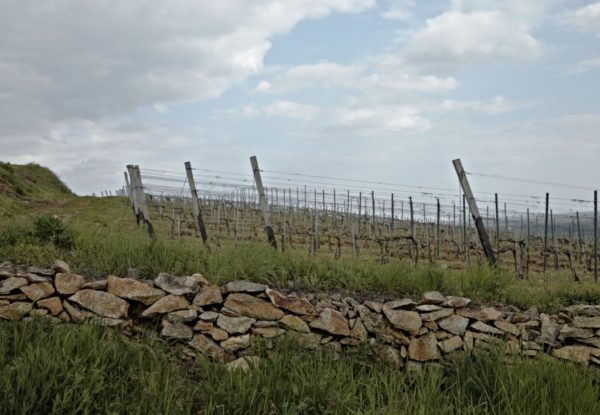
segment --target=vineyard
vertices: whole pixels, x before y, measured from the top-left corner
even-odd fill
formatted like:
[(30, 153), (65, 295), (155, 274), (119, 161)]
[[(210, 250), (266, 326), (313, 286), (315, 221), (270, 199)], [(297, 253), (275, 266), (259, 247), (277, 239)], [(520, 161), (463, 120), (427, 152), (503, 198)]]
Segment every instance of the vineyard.
[[(150, 169), (129, 166), (125, 174), (126, 184), (117, 194), (130, 197), (135, 212), (157, 232), (172, 239), (186, 237), (202, 238), (210, 249), (218, 249), (223, 241), (269, 241), (277, 250), (303, 250), (311, 255), (332, 257), (375, 258), (382, 263), (405, 261), (417, 266), (426, 263), (457, 269), (473, 264), (482, 264), (487, 260), (470, 205), (460, 189), (407, 185), (278, 171), (260, 170), (255, 158), (256, 168), (248, 173), (192, 168), (189, 162), (181, 172)], [(529, 195), (477, 192), (474, 199), (498, 266), (511, 271), (519, 278), (549, 270), (569, 272), (574, 281), (597, 278), (597, 242), (595, 237), (595, 205), (593, 200), (557, 198)], [(540, 182), (548, 187), (568, 185)]]

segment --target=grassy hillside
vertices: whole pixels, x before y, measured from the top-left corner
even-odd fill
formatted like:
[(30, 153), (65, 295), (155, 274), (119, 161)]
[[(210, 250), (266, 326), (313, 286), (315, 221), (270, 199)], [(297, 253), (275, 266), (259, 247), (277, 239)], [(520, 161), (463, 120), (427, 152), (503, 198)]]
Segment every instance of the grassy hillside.
[(23, 165), (16, 165), (4, 162), (0, 162), (0, 219), (3, 217), (12, 217), (28, 209), (31, 202), (37, 202), (47, 200), (56, 201), (75, 196), (70, 189), (49, 169), (34, 163)]
[(34, 163), (23, 165), (15, 165), (8, 163), (0, 162), (0, 195), (16, 197), (17, 198), (42, 199), (58, 199), (74, 195), (69, 188), (49, 169)]

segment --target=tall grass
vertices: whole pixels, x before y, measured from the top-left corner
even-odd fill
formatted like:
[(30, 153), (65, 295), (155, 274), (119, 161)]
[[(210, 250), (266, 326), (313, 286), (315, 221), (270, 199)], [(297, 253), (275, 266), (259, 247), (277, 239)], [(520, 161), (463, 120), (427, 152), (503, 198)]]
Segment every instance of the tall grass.
[(261, 358), (258, 365), (248, 371), (230, 370), (199, 355), (197, 361), (186, 366), (173, 358), (175, 352), (156, 340), (133, 341), (124, 338), (118, 331), (92, 326), (51, 326), (40, 321), (34, 321), (24, 324), (0, 322), (0, 414), (124, 413), (141, 414), (396, 414), (537, 414), (600, 414), (600, 375), (598, 371), (550, 359), (523, 360), (517, 357), (508, 357), (499, 351), (460, 355), (447, 367), (429, 367), (418, 373), (400, 372), (375, 361), (367, 349), (338, 356), (326, 351), (318, 352), (306, 351), (287, 337), (275, 342), (273, 350), (268, 350), (263, 342), (255, 342), (253, 353)]
[(48, 414), (91, 414), (108, 413), (146, 414), (191, 413), (192, 400), (197, 387), (185, 376), (182, 367), (170, 357), (165, 348), (156, 342), (144, 343), (126, 341), (117, 332), (90, 325), (76, 326), (53, 326), (40, 321), (25, 323), (0, 323), (0, 413), (13, 415)]
[(122, 229), (102, 223), (71, 222), (69, 229), (73, 231), (74, 239), (72, 249), (62, 249), (37, 237), (31, 220), (21, 219), (0, 223), (0, 259), (28, 265), (49, 266), (58, 258), (68, 261), (74, 271), (92, 277), (101, 277), (112, 274), (127, 275), (129, 268), (135, 268), (143, 278), (154, 278), (162, 271), (183, 275), (200, 272), (216, 283), (236, 279), (246, 279), (284, 288), (311, 290), (341, 290), (385, 297), (404, 295), (419, 295), (425, 291), (437, 290), (449, 295), (462, 295), (486, 302), (508, 302), (521, 307), (537, 306), (544, 311), (556, 311), (563, 306), (579, 302), (600, 303), (600, 287), (590, 282), (575, 284), (566, 276), (553, 275), (549, 284), (547, 279), (534, 276), (528, 281), (516, 281), (509, 273), (485, 266), (474, 265), (463, 270), (444, 269), (435, 265), (420, 265), (417, 269), (407, 262), (395, 261), (383, 264), (371, 258), (354, 259), (346, 257), (338, 260), (325, 256), (312, 256), (304, 251), (287, 249), (285, 253), (274, 251), (265, 243), (224, 241), (219, 248), (213, 247), (211, 252), (192, 237), (173, 240), (159, 236), (155, 241), (149, 238), (143, 229)]

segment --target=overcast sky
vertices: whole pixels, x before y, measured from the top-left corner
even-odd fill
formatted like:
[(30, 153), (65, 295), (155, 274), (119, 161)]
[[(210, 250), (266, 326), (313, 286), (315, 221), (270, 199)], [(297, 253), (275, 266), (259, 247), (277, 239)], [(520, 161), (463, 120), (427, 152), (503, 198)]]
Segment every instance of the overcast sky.
[[(85, 194), (121, 187), (125, 164), (183, 172), (183, 162), (190, 159), (195, 167), (250, 172), (248, 157), (256, 153), (262, 168), (420, 185), (457, 186), (450, 160), (461, 156), (466, 170), (597, 188), (600, 182), (600, 2), (572, 0), (456, 0), (452, 1), (370, 0), (181, 0), (157, 1), (87, 0), (1, 0), (0, 9), (0, 159), (17, 163), (36, 162), (53, 168), (76, 193)], [(567, 196), (589, 196), (588, 192), (473, 177), (475, 190), (536, 194), (548, 191)]]

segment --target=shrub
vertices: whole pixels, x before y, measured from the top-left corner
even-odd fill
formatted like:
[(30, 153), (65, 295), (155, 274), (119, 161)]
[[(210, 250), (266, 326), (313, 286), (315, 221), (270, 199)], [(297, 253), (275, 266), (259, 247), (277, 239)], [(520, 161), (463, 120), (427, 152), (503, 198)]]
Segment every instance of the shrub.
[(60, 219), (55, 216), (46, 214), (40, 216), (33, 221), (33, 235), (40, 240), (40, 242), (46, 243), (51, 242), (56, 248), (61, 249), (69, 250), (73, 248), (75, 238), (73, 230), (63, 223)]

